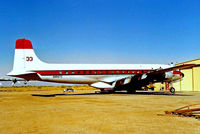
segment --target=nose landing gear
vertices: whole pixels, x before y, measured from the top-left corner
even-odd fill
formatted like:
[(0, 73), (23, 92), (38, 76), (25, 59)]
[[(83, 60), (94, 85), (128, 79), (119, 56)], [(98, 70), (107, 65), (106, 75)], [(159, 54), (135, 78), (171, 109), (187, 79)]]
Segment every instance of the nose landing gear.
[(175, 89), (172, 85), (172, 83), (170, 83), (166, 82), (165, 85), (165, 87), (170, 93), (175, 94)]
[(173, 87), (171, 87), (169, 91), (173, 94), (175, 94), (175, 88)]

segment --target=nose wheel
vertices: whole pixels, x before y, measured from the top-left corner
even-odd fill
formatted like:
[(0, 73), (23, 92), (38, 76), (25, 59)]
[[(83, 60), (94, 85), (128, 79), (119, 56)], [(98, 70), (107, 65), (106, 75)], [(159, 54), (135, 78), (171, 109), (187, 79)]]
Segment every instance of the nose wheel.
[(172, 87), (171, 86), (170, 91), (172, 94), (175, 94), (175, 89), (176, 88)]
[(165, 89), (169, 91), (170, 93), (175, 94), (175, 89), (172, 84), (173, 83), (170, 83), (166, 82), (165, 85)]

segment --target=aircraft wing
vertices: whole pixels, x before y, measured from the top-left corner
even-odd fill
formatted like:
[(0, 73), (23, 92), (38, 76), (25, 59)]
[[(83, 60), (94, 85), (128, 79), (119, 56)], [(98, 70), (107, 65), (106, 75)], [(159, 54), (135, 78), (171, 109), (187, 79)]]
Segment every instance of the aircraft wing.
[(198, 65), (194, 64), (184, 64), (186, 65), (181, 65), (177, 66), (164, 69), (157, 69), (149, 73), (150, 74), (156, 74), (168, 72), (173, 71), (179, 69), (185, 69), (190, 68)]
[(149, 85), (151, 83), (161, 82), (166, 81), (165, 74), (165, 73), (177, 70), (178, 69), (185, 69), (190, 68), (196, 66), (196, 64), (184, 64), (186, 65), (181, 65), (173, 67), (171, 67), (163, 69), (162, 68), (154, 70), (150, 72), (148, 72), (144, 74), (137, 74), (133, 76), (130, 83), (129, 84), (130, 86), (139, 88), (145, 86)]
[(104, 78), (99, 81), (101, 82), (97, 82), (90, 85), (91, 86), (97, 88), (114, 88), (118, 87), (127, 88), (128, 86), (131, 87), (140, 87), (145, 86), (151, 83), (160, 82), (155, 80), (158, 79), (159, 79), (167, 72), (169, 72), (174, 71), (178, 69), (183, 69), (190, 68), (196, 66), (196, 64), (184, 64), (186, 65), (182, 65), (168, 68), (164, 69), (160, 68), (144, 74), (137, 74), (126, 76), (118, 76), (120, 77), (113, 76)]

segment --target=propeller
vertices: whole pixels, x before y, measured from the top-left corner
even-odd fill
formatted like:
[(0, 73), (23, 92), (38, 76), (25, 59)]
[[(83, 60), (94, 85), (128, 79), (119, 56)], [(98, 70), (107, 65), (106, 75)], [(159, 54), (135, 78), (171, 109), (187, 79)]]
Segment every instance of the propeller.
[(27, 83), (27, 81), (24, 81), (25, 86)]
[(16, 85), (14, 84), (17, 83), (17, 80), (15, 79), (13, 79), (12, 82), (12, 86)]
[[(12, 85), (13, 87), (16, 83), (20, 83), (20, 81), (16, 79), (13, 79), (12, 81)], [(28, 81), (24, 81), (25, 86), (26, 85)]]

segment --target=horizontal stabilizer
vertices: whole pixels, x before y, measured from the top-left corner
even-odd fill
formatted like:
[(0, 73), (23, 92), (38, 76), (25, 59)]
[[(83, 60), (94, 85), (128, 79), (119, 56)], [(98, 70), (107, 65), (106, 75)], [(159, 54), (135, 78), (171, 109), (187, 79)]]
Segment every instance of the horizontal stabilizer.
[(38, 75), (40, 74), (29, 72), (31, 73), (17, 74), (13, 75), (11, 74), (7, 76), (10, 76), (22, 78), (26, 80), (41, 80), (40, 76)]

